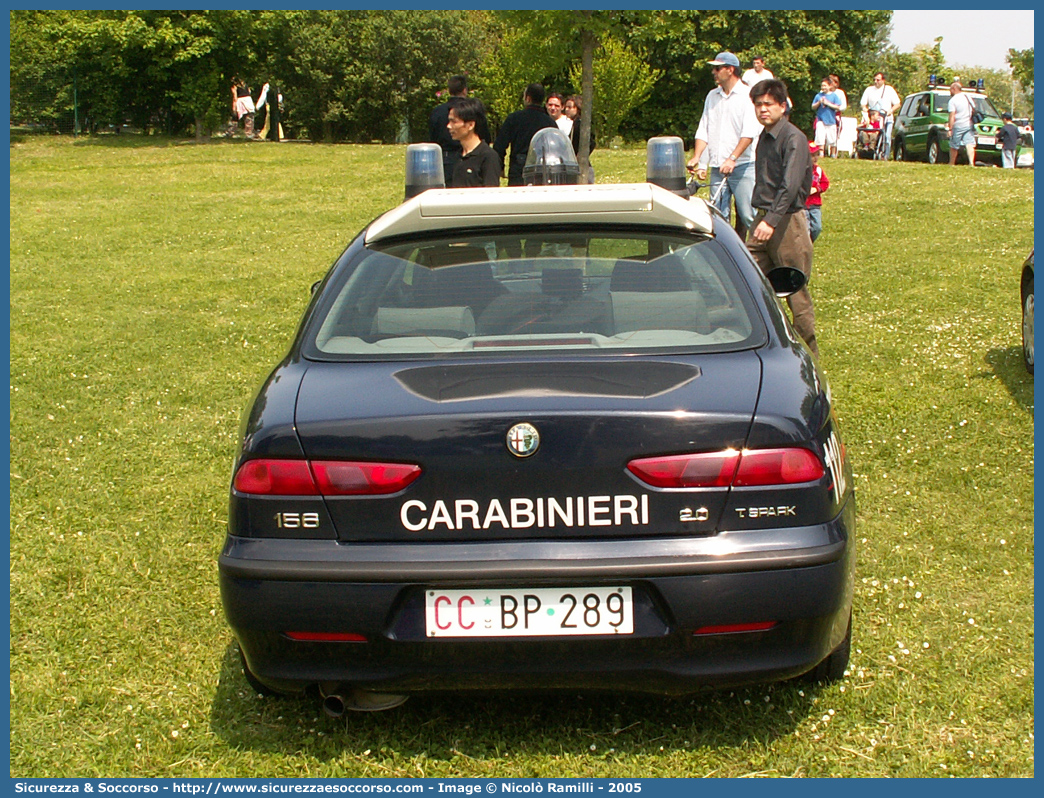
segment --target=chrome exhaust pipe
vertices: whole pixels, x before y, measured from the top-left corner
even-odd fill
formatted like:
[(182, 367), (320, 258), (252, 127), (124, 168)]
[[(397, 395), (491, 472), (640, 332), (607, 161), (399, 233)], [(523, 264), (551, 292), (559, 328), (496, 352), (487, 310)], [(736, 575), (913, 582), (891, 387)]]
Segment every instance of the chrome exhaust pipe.
[(370, 712), (391, 709), (399, 706), (407, 700), (407, 695), (383, 693), (353, 687), (349, 684), (333, 682), (319, 684), (319, 689), (324, 713), (331, 718), (340, 718), (348, 711)]
[(335, 719), (340, 718), (345, 714), (346, 708), (346, 703), (344, 697), (338, 694), (330, 694), (323, 697), (322, 706), (324, 713), (328, 716)]

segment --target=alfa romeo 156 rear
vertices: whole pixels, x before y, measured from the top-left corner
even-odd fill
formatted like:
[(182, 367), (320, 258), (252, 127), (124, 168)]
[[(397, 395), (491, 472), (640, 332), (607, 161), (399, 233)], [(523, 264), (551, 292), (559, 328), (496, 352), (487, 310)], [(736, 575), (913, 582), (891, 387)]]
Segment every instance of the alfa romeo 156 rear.
[(791, 329), (769, 284), (730, 227), (705, 204), (649, 184), (426, 191), (375, 220), (345, 251), (316, 290), (289, 353), (265, 381), (245, 416), (232, 485), (228, 537), (219, 560), (223, 603), (253, 686), (287, 694), (318, 686), (330, 711), (387, 706), (416, 691), (479, 688), (604, 688), (678, 694), (699, 688), (784, 679), (808, 673), (830, 680), (844, 674), (851, 635), (854, 503), (851, 476), (827, 386), (813, 358)]

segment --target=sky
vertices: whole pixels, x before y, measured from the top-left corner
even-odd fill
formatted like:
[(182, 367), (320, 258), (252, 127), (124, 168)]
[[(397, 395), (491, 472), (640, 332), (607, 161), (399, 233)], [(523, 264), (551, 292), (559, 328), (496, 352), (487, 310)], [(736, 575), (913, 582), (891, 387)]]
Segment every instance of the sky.
[(1034, 46), (1034, 12), (1030, 10), (942, 10), (929, 11), (911, 10), (897, 10), (893, 12), (891, 42), (903, 52), (911, 52), (917, 44), (933, 45), (936, 37), (943, 36), (941, 47), (947, 65), (979, 66), (1007, 71), (1008, 67), (1005, 57), (1009, 48), (1023, 50)]

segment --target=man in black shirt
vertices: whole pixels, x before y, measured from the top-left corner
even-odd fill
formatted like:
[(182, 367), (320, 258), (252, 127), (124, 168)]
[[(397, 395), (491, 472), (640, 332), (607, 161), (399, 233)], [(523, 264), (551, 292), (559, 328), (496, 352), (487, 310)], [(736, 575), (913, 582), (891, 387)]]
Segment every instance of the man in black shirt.
[(522, 175), (532, 137), (538, 130), (558, 127), (543, 106), (545, 94), (543, 85), (534, 82), (526, 88), (523, 100), (525, 108), (508, 115), (501, 126), (492, 147), (504, 161), (509, 145), (511, 152), (507, 173), (509, 186), (520, 186), (524, 184)]
[[(805, 204), (812, 184), (812, 165), (808, 143), (803, 133), (786, 119), (787, 89), (782, 81), (771, 79), (756, 84), (757, 95), (751, 94), (757, 117), (764, 129), (758, 141), (756, 152), (756, 173), (752, 204), (756, 211), (747, 247), (765, 274), (775, 268), (788, 267), (798, 269), (810, 279), (813, 253)], [(795, 330), (807, 344), (814, 356), (818, 358), (812, 301), (806, 284), (801, 290), (787, 297)]]
[[(449, 78), (447, 86), (450, 99), (434, 108), (429, 119), (428, 141), (439, 144), (443, 153), (444, 176), (448, 187), (452, 186), (452, 178), (454, 167), (461, 157), (461, 146), (450, 137), (447, 126), (449, 109), (454, 104), (467, 97), (468, 92), (466, 79), (462, 74)], [(476, 127), (476, 132), (480, 139), (488, 143), (491, 137), (484, 114)]]
[(475, 131), (480, 121), (485, 122), (484, 107), (479, 100), (471, 98), (462, 98), (449, 109), (448, 130), (451, 137), (462, 149), (462, 156), (455, 166), (452, 176), (452, 187), (458, 188), (475, 187), (496, 187), (500, 186), (501, 165), (499, 156)]

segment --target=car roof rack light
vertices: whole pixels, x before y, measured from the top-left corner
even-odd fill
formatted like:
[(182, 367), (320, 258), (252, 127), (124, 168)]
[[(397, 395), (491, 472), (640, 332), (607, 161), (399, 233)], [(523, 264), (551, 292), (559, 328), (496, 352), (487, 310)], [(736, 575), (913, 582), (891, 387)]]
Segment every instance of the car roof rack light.
[(436, 143), (419, 143), (407, 145), (405, 173), (405, 199), (409, 200), (426, 190), (434, 188), (445, 188), (445, 181), (442, 148)]
[(650, 138), (647, 143), (647, 182), (660, 186), (680, 196), (689, 197), (689, 192), (686, 183), (686, 175), (684, 151), (684, 144), (681, 138), (676, 136), (659, 136)]
[(523, 183), (528, 186), (549, 185), (575, 185), (579, 183), (580, 169), (571, 142), (562, 130), (556, 127), (540, 129), (532, 137), (523, 171)]

